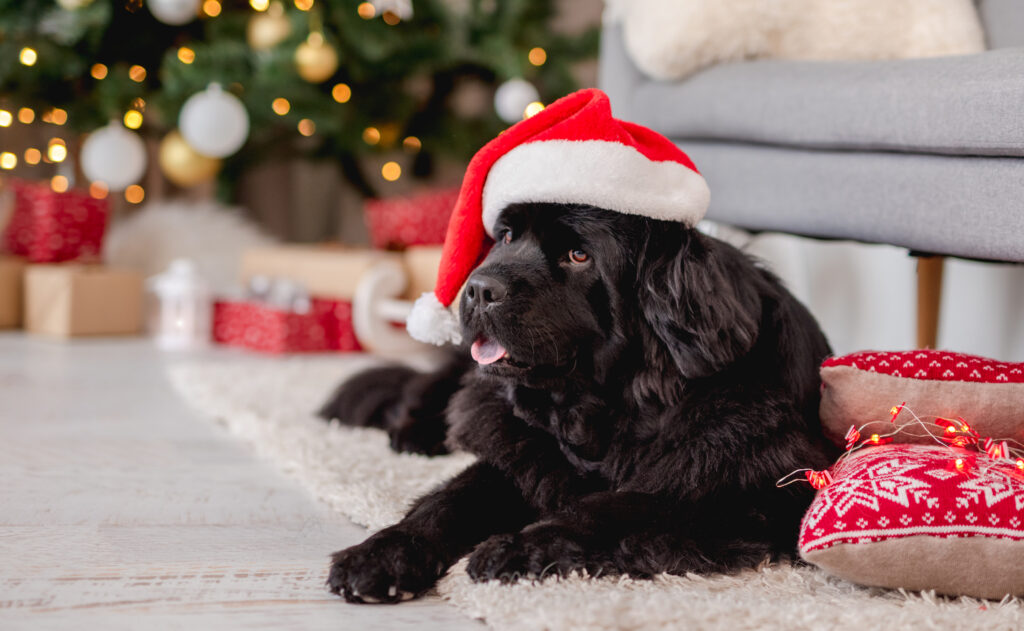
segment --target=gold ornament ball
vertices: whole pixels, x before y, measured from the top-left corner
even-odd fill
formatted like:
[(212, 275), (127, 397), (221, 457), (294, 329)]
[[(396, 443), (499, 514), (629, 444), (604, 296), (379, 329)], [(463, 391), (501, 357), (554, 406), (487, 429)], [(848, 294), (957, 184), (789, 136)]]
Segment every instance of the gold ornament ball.
[(191, 147), (178, 131), (172, 131), (165, 136), (159, 146), (158, 160), (162, 171), (169, 180), (180, 187), (188, 187), (211, 180), (218, 172), (221, 166), (221, 161), (198, 153)]
[(284, 7), (278, 2), (274, 2), (267, 11), (257, 13), (250, 18), (247, 25), (247, 40), (251, 48), (258, 50), (270, 50), (286, 39), (291, 34), (291, 25), (284, 11)]
[(338, 68), (339, 60), (337, 52), (333, 46), (324, 41), (322, 34), (318, 33), (312, 33), (309, 38), (298, 46), (295, 53), (295, 61), (298, 73), (305, 81), (312, 83), (320, 83), (331, 77)]

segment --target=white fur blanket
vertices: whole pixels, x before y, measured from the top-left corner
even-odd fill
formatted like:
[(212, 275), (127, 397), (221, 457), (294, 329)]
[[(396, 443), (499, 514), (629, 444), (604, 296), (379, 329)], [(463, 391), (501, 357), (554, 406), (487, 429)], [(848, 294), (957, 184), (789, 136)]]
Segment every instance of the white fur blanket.
[(976, 53), (984, 49), (984, 32), (972, 0), (607, 0), (607, 20), (622, 22), (626, 50), (640, 69), (656, 79), (678, 80), (712, 64), (745, 59), (764, 58), (816, 60), (863, 60), (925, 57)]
[[(999, 603), (861, 588), (807, 566), (769, 565), (732, 576), (688, 577), (663, 576), (651, 581), (611, 578), (591, 579), (576, 577), (510, 585), (472, 583), (464, 572), (464, 562), (452, 569), (437, 587), (441, 595), (461, 611), (500, 630), (703, 629), (755, 630), (848, 629), (1024, 629), (1024, 603), (1012, 600)], [(170, 367), (171, 381), (186, 400), (208, 418), (216, 420), (316, 496), (357, 523), (376, 529), (397, 521), (412, 500), (473, 462), (466, 453), (436, 458), (392, 453), (383, 431), (329, 425), (314, 417), (313, 411), (340, 380), (375, 361), (364, 355), (281, 358), (250, 357), (186, 362)]]

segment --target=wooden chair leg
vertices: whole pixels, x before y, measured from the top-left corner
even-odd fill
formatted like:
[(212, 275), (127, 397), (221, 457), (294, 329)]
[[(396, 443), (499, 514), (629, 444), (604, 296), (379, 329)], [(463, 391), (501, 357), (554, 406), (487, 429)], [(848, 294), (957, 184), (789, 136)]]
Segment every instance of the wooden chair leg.
[(937, 341), (944, 263), (944, 256), (925, 256), (917, 258), (917, 348), (936, 348)]

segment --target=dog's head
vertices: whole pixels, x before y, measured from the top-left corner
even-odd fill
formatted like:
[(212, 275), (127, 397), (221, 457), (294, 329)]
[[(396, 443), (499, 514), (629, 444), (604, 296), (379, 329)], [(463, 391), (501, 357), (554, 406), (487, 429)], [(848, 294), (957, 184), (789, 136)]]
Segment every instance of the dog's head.
[(537, 203), (512, 205), (502, 213), (495, 228), (496, 245), (467, 281), (460, 308), (464, 337), (472, 343), (472, 355), (485, 373), (522, 378), (556, 376), (582, 369), (600, 377), (626, 361), (692, 378), (717, 372), (748, 350), (756, 340), (760, 316), (760, 298), (752, 282), (742, 277), (748, 270), (733, 269), (733, 250), (687, 226), (585, 206)]

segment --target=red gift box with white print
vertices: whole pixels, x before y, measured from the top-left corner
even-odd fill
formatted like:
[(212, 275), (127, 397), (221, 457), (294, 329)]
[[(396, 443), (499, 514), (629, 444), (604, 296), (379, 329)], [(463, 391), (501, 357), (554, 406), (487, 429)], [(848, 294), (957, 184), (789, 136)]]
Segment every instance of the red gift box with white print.
[(447, 231), (449, 219), (459, 194), (459, 188), (455, 188), (420, 193), (411, 196), (382, 199), (368, 200), (363, 208), (373, 247), (385, 249), (401, 249), (414, 245), (436, 245), (444, 242)]
[(308, 312), (302, 313), (281, 309), (261, 302), (245, 301), (219, 301), (214, 303), (213, 336), (217, 343), (271, 353), (317, 352), (334, 351), (359, 351), (361, 347), (355, 335), (352, 325), (351, 302), (313, 298)]
[(46, 183), (12, 180), (9, 184), (14, 196), (12, 212), (3, 236), (3, 245), (8, 252), (25, 257), (32, 263), (46, 263), (97, 257), (100, 253), (109, 215), (109, 206), (107, 200), (94, 199), (86, 192), (75, 189), (57, 193)]

